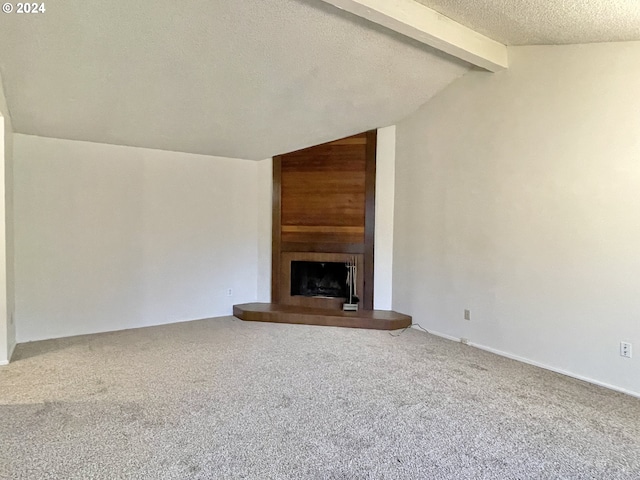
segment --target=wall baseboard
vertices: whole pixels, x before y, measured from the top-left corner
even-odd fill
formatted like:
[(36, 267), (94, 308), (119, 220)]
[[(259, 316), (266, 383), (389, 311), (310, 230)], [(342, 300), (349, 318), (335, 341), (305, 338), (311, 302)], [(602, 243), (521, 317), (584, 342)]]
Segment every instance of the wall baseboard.
[(50, 335), (45, 335), (41, 337), (30, 338), (25, 340), (20, 339), (17, 344), (27, 343), (75, 337), (117, 332), (140, 329), (146, 328), (163, 326), (188, 322), (206, 320), (233, 316), (232, 310), (231, 312), (215, 312), (209, 316), (195, 318), (175, 319), (168, 319), (158, 322), (138, 324), (134, 324), (120, 328), (112, 329), (102, 329), (90, 330), (79, 332), (72, 332)]
[(460, 338), (449, 335), (431, 330), (424, 329), (420, 326), (416, 324), (412, 325), (412, 329), (413, 328), (420, 331), (429, 333), (442, 338), (456, 342), (460, 342), (461, 340)]
[[(514, 360), (563, 375), (579, 380), (614, 391), (628, 395), (633, 397), (640, 398), (640, 392), (636, 392), (580, 375), (555, 367), (506, 352), (497, 349), (473, 342), (468, 342), (467, 345), (507, 358)], [(427, 331), (434, 335), (451, 341), (460, 342), (460, 338), (429, 330)]]

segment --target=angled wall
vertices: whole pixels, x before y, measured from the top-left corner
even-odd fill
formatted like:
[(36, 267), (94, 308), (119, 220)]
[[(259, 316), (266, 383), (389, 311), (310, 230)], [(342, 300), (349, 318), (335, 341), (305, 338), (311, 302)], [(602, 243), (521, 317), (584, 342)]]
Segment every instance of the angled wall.
[(4, 95), (1, 76), (0, 78), (0, 213), (0, 262), (0, 364), (8, 363), (15, 345), (14, 302), (14, 267), (13, 212), (13, 137), (11, 119)]
[(18, 342), (131, 328), (231, 314), (233, 304), (256, 300), (258, 266), (258, 162), (21, 135), (15, 135), (16, 227), (16, 320)]
[[(510, 48), (511, 69), (493, 75), (473, 71), (450, 86), (397, 126), (397, 144), (393, 308), (411, 314), (424, 328), (455, 338), (464, 338), (484, 348), (640, 396), (640, 354), (631, 359), (619, 356), (619, 341), (631, 342), (640, 349), (640, 256), (637, 249), (640, 244), (640, 116), (640, 42)], [(464, 321), (463, 309), (471, 310), (471, 321)]]

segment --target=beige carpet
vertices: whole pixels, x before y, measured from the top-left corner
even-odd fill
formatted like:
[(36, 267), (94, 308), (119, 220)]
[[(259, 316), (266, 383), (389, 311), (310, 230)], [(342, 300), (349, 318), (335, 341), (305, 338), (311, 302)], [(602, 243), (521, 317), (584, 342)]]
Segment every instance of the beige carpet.
[(411, 329), (396, 338), (387, 332), (276, 324), (244, 323), (233, 317), (18, 345), (13, 364), (0, 368), (0, 479), (168, 479), (181, 478), (320, 479), (445, 478), (458, 479), (595, 478), (640, 479), (640, 400), (629, 397)]

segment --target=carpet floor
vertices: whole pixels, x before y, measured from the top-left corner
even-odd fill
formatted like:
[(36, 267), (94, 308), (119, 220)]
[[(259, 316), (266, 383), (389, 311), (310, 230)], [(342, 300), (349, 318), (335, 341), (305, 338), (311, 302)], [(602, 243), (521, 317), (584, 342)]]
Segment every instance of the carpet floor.
[(396, 337), (382, 331), (244, 322), (227, 317), (215, 319), (18, 345), (12, 365), (0, 368), (0, 478), (7, 479), (419, 479), (508, 479), (551, 478), (640, 479), (640, 400), (411, 329)]

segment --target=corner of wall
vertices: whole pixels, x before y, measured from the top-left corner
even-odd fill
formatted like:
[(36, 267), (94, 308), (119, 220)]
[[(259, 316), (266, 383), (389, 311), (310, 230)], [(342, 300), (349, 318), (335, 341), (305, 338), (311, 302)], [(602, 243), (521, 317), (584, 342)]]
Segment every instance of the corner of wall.
[(15, 340), (15, 334), (13, 338), (14, 339), (9, 339), (8, 348), (7, 361), (10, 362), (13, 356), (14, 351), (17, 344)]
[(0, 158), (2, 166), (1, 170), (2, 178), (1, 186), (4, 193), (1, 197), (2, 226), (0, 234), (2, 237), (0, 243), (3, 245), (0, 264), (0, 276), (3, 280), (2, 297), (0, 317), (0, 360), (8, 362), (15, 345), (15, 327), (13, 323), (14, 300), (13, 247), (13, 142), (11, 120), (4, 93), (2, 79), (0, 76)]
[(5, 242), (5, 260), (6, 270), (5, 274), (6, 282), (6, 318), (7, 324), (8, 360), (10, 360), (16, 341), (15, 310), (15, 269), (14, 265), (15, 257), (14, 246), (15, 242), (14, 237), (14, 191), (13, 128), (9, 110), (5, 101), (5, 109), (6, 115), (4, 129), (4, 198)]
[[(469, 344), (627, 393), (640, 392), (640, 362), (619, 356), (619, 342), (640, 343), (639, 310), (634, 279), (638, 263), (632, 253), (640, 240), (636, 218), (640, 203), (637, 191), (639, 146), (634, 124), (640, 104), (640, 85), (635, 79), (640, 42), (584, 45), (514, 47), (510, 70), (488, 76), (475, 70), (448, 87), (417, 112), (397, 125), (397, 168), (394, 307), (405, 310), (426, 329), (469, 340)], [(464, 320), (463, 311), (470, 308), (473, 321)], [(608, 95), (592, 95), (595, 90)]]
[[(6, 304), (6, 256), (0, 254), (0, 347), (0, 365), (8, 363), (8, 322)], [(4, 165), (5, 153), (5, 136), (4, 132), (5, 120), (0, 110), (0, 164)], [(5, 225), (4, 216), (0, 222), (0, 245), (4, 245), (5, 236), (4, 229)], [(0, 211), (4, 212), (4, 196), (0, 196)], [(0, 169), (0, 175), (4, 176), (4, 169)], [(4, 187), (4, 181), (1, 181), (0, 186)]]

